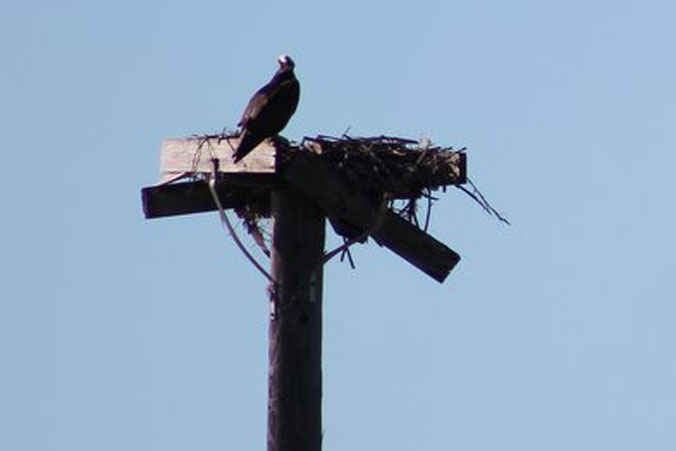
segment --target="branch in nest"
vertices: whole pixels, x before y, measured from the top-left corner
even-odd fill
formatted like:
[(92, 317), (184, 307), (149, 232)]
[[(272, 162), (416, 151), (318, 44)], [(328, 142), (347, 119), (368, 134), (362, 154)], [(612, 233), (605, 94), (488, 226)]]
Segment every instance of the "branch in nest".
[(492, 215), (502, 222), (508, 225), (512, 225), (509, 221), (496, 210), (492, 206), (476, 186), (468, 177), (467, 181), (473, 190), (471, 191), (464, 187), (460, 185), (456, 185), (456, 187), (464, 192), (472, 198), (476, 202), (490, 215)]
[(253, 237), (254, 241), (265, 255), (270, 259), (271, 253), (265, 239), (264, 232), (260, 225), (260, 217), (256, 214), (245, 207), (244, 209), (235, 209), (236, 214), (243, 220), (243, 223), (248, 233)]

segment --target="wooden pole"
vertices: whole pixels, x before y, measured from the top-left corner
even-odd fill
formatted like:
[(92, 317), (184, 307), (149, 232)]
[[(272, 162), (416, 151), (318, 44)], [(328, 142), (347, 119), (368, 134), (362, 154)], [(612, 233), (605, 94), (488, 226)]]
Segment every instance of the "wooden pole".
[(281, 188), (272, 192), (271, 204), (274, 221), (272, 257), (272, 276), (275, 281), (270, 291), (271, 313), (269, 332), (269, 382), (267, 451), (320, 451), (322, 437), (321, 406), (322, 385), (321, 366), (322, 311), (322, 260), (325, 238), (325, 219), (321, 210), (311, 201), (301, 194)]

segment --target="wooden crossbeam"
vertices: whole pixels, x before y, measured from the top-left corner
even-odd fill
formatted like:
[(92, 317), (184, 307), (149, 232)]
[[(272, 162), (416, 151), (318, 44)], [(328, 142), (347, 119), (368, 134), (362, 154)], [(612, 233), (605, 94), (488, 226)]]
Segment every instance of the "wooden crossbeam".
[(460, 256), (445, 245), (387, 209), (374, 208), (373, 204), (361, 196), (355, 187), (351, 186), (338, 176), (334, 170), (316, 155), (306, 153), (297, 155), (280, 176), (297, 190), (317, 202), (327, 214), (365, 230), (378, 242), (391, 250), (439, 282), (443, 282), (449, 273), (460, 260)]
[[(235, 165), (232, 160), (232, 153), (240, 141), (238, 137), (220, 137), (215, 135), (208, 138), (199, 137), (168, 139), (163, 142), (160, 161), (160, 185), (142, 188), (142, 199), (146, 218), (154, 218), (216, 210), (204, 182), (185, 182), (162, 185), (162, 183), (184, 175), (200, 176), (213, 173), (214, 158), (218, 164), (218, 173), (223, 176), (223, 180), (219, 185), (222, 200), (227, 209), (241, 205), (245, 198), (245, 191), (238, 188), (247, 188), (257, 193), (262, 190), (270, 189), (274, 185), (278, 170), (278, 155), (277, 145), (269, 140), (264, 141), (243, 160)], [(436, 177), (430, 189), (448, 184), (461, 184), (466, 182), (466, 155), (460, 151), (451, 155), (456, 164), (450, 166), (447, 174)], [(396, 184), (387, 190), (392, 198), (405, 199), (418, 196), (419, 192), (407, 191), (405, 184)], [(304, 153), (304, 150), (296, 149), (293, 153)], [(322, 153), (321, 148), (312, 150)]]
[[(205, 181), (194, 181), (146, 187), (141, 190), (143, 210), (146, 218), (150, 219), (211, 211), (216, 210), (215, 203)], [(216, 184), (216, 189), (224, 208), (242, 208), (246, 202), (252, 200), (265, 202), (269, 200), (270, 191), (276, 182), (274, 174), (257, 174), (239, 173), (226, 175)]]
[[(460, 259), (459, 255), (445, 245), (387, 209), (382, 209), (364, 197), (356, 183), (347, 181), (342, 174), (319, 154), (301, 149), (292, 149), (292, 157), (281, 167), (276, 144), (266, 140), (238, 164), (232, 163), (232, 152), (239, 142), (237, 137), (220, 138), (216, 136), (207, 140), (197, 137), (165, 140), (162, 147), (161, 174), (164, 180), (187, 174), (195, 176), (212, 174), (216, 159), (219, 179), (216, 189), (225, 208), (239, 208), (251, 202), (269, 205), (270, 193), (281, 183), (285, 182), (317, 203), (332, 221), (337, 220), (357, 230), (368, 231), (371, 237), (441, 283)], [(217, 209), (204, 181), (162, 184), (141, 189), (145, 218), (154, 218), (210, 211)], [(457, 184), (466, 182), (466, 155), (461, 152), (452, 155), (456, 162), (449, 173), (437, 179), (434, 185)], [(407, 198), (415, 194), (401, 191), (386, 193), (392, 198)]]

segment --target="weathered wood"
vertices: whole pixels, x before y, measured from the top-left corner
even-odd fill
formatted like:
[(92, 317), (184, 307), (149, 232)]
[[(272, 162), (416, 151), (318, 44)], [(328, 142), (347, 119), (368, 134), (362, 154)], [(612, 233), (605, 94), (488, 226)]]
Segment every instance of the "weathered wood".
[(169, 179), (183, 173), (211, 173), (213, 168), (212, 159), (217, 158), (219, 162), (219, 171), (225, 173), (274, 173), (276, 169), (276, 147), (267, 139), (254, 149), (245, 159), (238, 163), (233, 162), (232, 155), (240, 141), (238, 137), (221, 138), (215, 137), (208, 139), (194, 137), (188, 138), (167, 139), (163, 142), (161, 153), (160, 170), (162, 181)]
[[(141, 190), (143, 210), (147, 219), (211, 211), (217, 209), (205, 181), (194, 181), (146, 187)], [(241, 174), (225, 175), (215, 186), (224, 208), (241, 208), (247, 200), (268, 201), (270, 190), (274, 185), (276, 180), (272, 174)]]
[(467, 184), (467, 154), (463, 152), (458, 152), (458, 174), (457, 172), (458, 179), (456, 184)]
[(371, 235), (377, 242), (391, 250), (439, 282), (443, 282), (450, 272), (460, 260), (460, 256), (447, 246), (400, 217), (387, 210), (381, 224)]
[(439, 282), (443, 282), (448, 274), (459, 261), (461, 257), (445, 245), (393, 213), (387, 209), (380, 209), (361, 196), (357, 187), (349, 185), (315, 154), (297, 154), (281, 175), (293, 188), (316, 201), (328, 215), (367, 231), (379, 243), (385, 246)]
[(272, 212), (274, 219), (272, 254), (272, 275), (275, 283), (270, 291), (271, 313), (269, 332), (269, 371), (268, 434), (267, 451), (320, 451), (322, 434), (321, 405), (322, 384), (321, 371), (322, 309), (322, 261), (325, 239), (325, 224), (324, 215), (320, 208), (302, 194), (286, 189), (279, 189), (272, 192)]
[[(245, 173), (272, 174), (276, 172), (277, 156), (281, 148), (271, 140), (266, 140), (257, 147), (243, 160), (238, 163), (233, 163), (232, 154), (239, 142), (239, 137), (230, 137), (226, 138), (212, 137), (208, 139), (194, 137), (188, 138), (167, 139), (162, 143), (160, 168), (161, 183), (180, 175), (188, 173), (201, 174), (211, 173), (213, 168), (213, 157), (219, 160), (219, 172), (226, 174)], [(449, 185), (466, 183), (466, 154), (462, 152), (448, 152), (448, 172), (438, 173), (427, 183), (426, 187), (433, 188)], [(405, 184), (401, 184), (399, 180), (391, 180), (389, 184), (386, 178), (377, 183), (394, 198), (406, 199), (420, 196), (420, 189), (411, 189)], [(322, 153), (321, 146), (317, 143), (307, 144), (313, 153)], [(306, 152), (295, 146), (291, 149), (296, 152)]]

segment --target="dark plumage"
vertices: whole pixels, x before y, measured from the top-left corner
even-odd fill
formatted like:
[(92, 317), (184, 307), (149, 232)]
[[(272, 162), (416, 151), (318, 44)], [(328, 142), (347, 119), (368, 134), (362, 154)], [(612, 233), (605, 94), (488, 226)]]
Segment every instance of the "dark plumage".
[(256, 92), (249, 102), (238, 125), (241, 127), (240, 142), (232, 157), (237, 162), (243, 158), (265, 139), (275, 136), (284, 128), (295, 111), (298, 104), (300, 92), (300, 85), (293, 72), (295, 64), (289, 56), (283, 55), (278, 58), (279, 68), (269, 83)]

